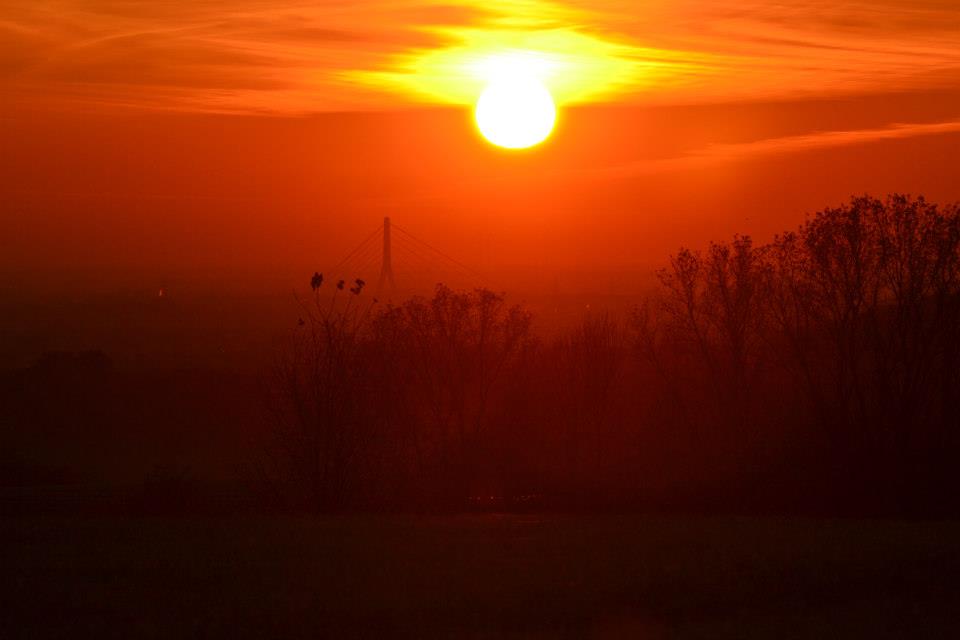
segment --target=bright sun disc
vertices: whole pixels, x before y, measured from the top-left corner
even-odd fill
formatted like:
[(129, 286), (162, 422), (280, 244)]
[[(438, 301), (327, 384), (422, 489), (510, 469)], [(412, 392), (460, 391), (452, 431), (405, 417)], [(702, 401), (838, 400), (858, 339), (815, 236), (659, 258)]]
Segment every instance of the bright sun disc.
[(556, 118), (556, 108), (550, 93), (540, 81), (533, 77), (515, 76), (491, 80), (476, 103), (475, 118), (480, 131), (487, 140), (498, 146), (513, 149), (527, 148), (542, 142), (552, 131)]

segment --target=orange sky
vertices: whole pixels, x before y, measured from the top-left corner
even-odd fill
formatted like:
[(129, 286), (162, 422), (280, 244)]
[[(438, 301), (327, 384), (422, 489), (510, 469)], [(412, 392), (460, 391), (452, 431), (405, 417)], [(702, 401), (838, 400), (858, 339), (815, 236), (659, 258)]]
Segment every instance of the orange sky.
[[(558, 2), (470, 2), (198, 0), (173, 3), (13, 0), (0, 9), (0, 191), (0, 237), (6, 238), (0, 268), (10, 277), (37, 270), (268, 271), (291, 273), (336, 259), (387, 214), (477, 268), (612, 272), (652, 266), (680, 244), (697, 244), (743, 231), (764, 238), (803, 219), (804, 214), (862, 192), (910, 191), (939, 200), (960, 200), (960, 5), (951, 0), (907, 0), (774, 2), (721, 0)], [(477, 138), (467, 111), (475, 87), (459, 68), (474, 51), (484, 52), (500, 43), (551, 48), (563, 59), (555, 78), (562, 103), (558, 129), (546, 145), (521, 154), (498, 152)]]

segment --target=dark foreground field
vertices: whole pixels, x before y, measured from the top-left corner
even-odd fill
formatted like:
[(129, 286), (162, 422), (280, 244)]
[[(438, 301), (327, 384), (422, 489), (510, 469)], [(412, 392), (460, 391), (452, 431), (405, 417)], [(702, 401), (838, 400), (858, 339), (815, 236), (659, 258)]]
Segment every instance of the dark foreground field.
[(452, 637), (693, 638), (954, 637), (960, 610), (960, 524), (865, 521), (734, 518), (679, 518), (480, 515), (459, 517), (339, 517), (316, 519), (155, 519), (10, 517), (0, 521), (2, 572), (0, 637), (312, 637)]

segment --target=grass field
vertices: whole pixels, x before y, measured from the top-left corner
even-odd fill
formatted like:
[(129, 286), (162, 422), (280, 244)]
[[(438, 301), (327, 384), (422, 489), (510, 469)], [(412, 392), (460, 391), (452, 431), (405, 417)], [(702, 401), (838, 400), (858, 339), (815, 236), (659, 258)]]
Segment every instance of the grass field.
[(388, 517), (159, 519), (6, 517), (0, 522), (3, 581), (0, 638), (71, 637), (175, 638), (194, 637), (319, 638), (327, 637), (496, 638), (500, 637), (577, 638), (954, 638), (960, 615), (960, 524), (760, 518), (654, 518), (630, 516), (569, 516), (479, 515), (455, 517)]

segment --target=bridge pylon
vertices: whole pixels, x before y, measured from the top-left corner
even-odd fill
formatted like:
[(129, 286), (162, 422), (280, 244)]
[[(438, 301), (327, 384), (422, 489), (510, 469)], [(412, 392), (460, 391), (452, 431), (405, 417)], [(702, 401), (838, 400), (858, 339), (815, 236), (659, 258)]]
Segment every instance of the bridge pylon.
[(385, 217), (383, 224), (383, 242), (381, 268), (377, 290), (381, 293), (388, 291), (393, 291), (396, 287), (392, 263), (391, 230), (391, 222), (390, 217)]

